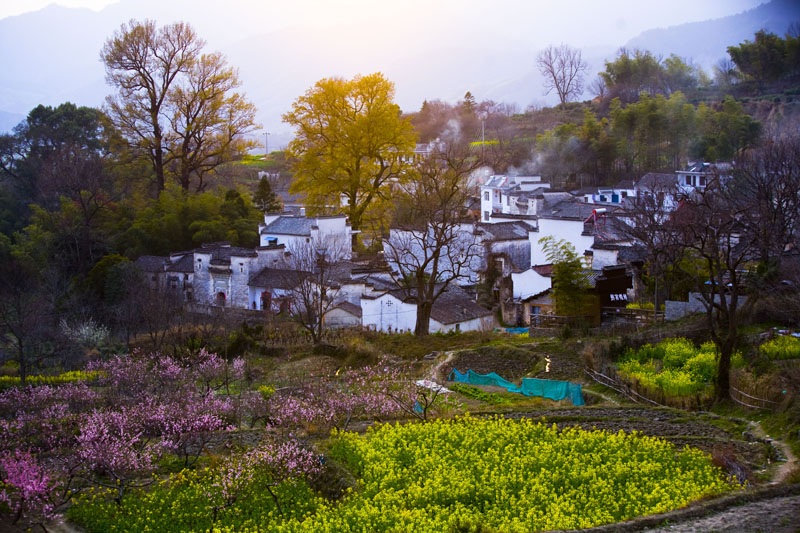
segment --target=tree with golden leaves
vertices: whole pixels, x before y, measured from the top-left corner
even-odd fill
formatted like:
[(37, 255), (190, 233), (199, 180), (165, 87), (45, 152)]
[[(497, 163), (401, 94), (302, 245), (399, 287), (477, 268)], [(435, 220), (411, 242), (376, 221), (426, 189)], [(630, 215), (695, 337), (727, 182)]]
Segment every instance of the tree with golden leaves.
[[(393, 187), (407, 180), (415, 143), (415, 134), (409, 120), (401, 117), (401, 110), (394, 100), (394, 84), (378, 72), (365, 76), (357, 76), (351, 80), (329, 78), (320, 80), (293, 103), (291, 111), (283, 115), (283, 121), (296, 128), (296, 137), (288, 147), (295, 176), (290, 192), (305, 194), (309, 214), (341, 212), (347, 215), (353, 230), (375, 229), (388, 219), (391, 194)], [(357, 244), (358, 234), (354, 233), (354, 244)]]

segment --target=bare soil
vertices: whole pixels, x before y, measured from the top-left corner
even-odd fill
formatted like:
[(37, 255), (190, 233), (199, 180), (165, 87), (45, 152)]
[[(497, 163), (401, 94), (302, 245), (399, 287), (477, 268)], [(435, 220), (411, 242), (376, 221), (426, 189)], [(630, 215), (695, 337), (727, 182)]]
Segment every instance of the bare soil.
[(737, 507), (706, 517), (690, 520), (686, 522), (645, 530), (654, 533), (694, 533), (719, 531), (728, 533), (739, 532), (754, 532), (793, 533), (800, 530), (800, 496), (794, 495), (755, 502)]

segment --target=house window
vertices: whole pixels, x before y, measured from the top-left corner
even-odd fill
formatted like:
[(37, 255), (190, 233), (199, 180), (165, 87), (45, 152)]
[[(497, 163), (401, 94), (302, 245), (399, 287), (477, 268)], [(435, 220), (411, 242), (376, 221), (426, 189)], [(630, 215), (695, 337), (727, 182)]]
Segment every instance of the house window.
[(698, 178), (699, 180), (699, 186), (701, 187), (705, 187), (706, 183), (705, 177), (702, 176)]
[(531, 305), (530, 310), (530, 314), (534, 316), (537, 315), (541, 314), (541, 307), (537, 305)]
[(240, 273), (244, 272), (243, 271), (243, 263), (239, 263), (240, 269)]
[(685, 184), (687, 185), (691, 185), (691, 178), (690, 176), (686, 176), (685, 179)]
[(484, 211), (484, 221), (489, 221), (490, 217), (490, 212), (488, 211)]
[(484, 194), (484, 200), (488, 201), (490, 199), (489, 195), (489, 193), (487, 190)]
[(459, 332), (461, 331), (461, 327), (460, 323), (457, 323), (455, 326), (455, 331)]

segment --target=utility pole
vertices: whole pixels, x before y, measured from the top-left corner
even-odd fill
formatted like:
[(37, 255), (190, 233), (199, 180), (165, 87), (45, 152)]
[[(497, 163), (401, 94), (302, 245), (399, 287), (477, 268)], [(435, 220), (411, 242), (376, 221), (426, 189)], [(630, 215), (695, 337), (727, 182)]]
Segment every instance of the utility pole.
[(269, 154), (268, 143), (268, 138), (270, 134), (269, 132), (265, 132), (265, 162), (267, 159)]

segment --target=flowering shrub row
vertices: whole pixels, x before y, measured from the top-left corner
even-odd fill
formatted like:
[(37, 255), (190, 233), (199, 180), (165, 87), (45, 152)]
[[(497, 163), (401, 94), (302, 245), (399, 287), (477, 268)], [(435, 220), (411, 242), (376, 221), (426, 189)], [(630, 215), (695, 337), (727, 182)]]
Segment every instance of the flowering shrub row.
[[(26, 377), (26, 385), (53, 385), (83, 381), (89, 381), (94, 379), (98, 376), (97, 372), (73, 371), (69, 371), (53, 376), (35, 375)], [(22, 380), (17, 376), (0, 376), (0, 389), (20, 385)]]
[(775, 360), (796, 359), (800, 358), (800, 338), (789, 336), (778, 336), (773, 339), (766, 342), (759, 347), (760, 352), (771, 360)]
[[(668, 396), (680, 397), (711, 393), (712, 384), (716, 375), (717, 355), (713, 342), (705, 343), (698, 348), (689, 340), (682, 338), (666, 339), (656, 345), (646, 344), (638, 350), (628, 350), (622, 357), (618, 367), (620, 375), (629, 380), (635, 380), (641, 386), (650, 391), (659, 391)], [(741, 354), (735, 353), (732, 359), (732, 367), (745, 366)]]

